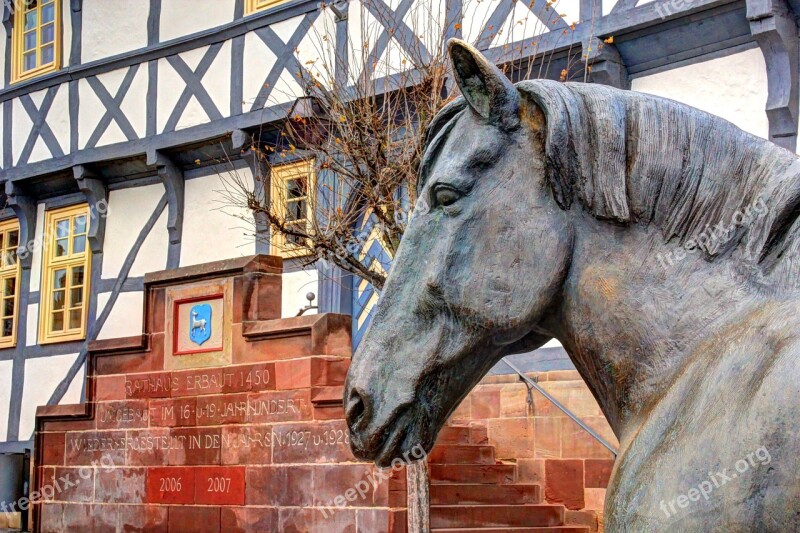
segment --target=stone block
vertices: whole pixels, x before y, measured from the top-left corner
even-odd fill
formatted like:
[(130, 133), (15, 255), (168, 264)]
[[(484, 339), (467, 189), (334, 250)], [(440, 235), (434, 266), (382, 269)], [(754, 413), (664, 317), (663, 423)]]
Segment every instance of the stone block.
[(173, 466), (196, 465), (219, 465), (221, 458), (221, 448), (222, 444), (221, 433), (221, 428), (180, 428), (171, 430), (171, 438), (176, 440), (175, 446), (169, 450), (168, 458), (169, 464)]
[(513, 419), (493, 419), (488, 421), (488, 430), (490, 442), (496, 447), (495, 454), (498, 459), (506, 459), (535, 458), (535, 431), (534, 420), (529, 418), (515, 418)]
[(165, 467), (161, 468), (147, 468), (146, 483), (146, 500), (148, 504), (170, 505), (179, 504), (190, 505), (195, 503), (196, 469), (183, 467)]
[(41, 435), (42, 449), (42, 466), (49, 465), (53, 465), (57, 466), (64, 465), (66, 440), (64, 433), (45, 433)]
[(168, 512), (169, 533), (221, 533), (221, 509), (217, 507), (177, 506), (170, 506)]
[(169, 428), (151, 428), (147, 429), (128, 431), (126, 437), (126, 464), (130, 466), (167, 466), (169, 462), (169, 454), (171, 448), (179, 445), (179, 441), (171, 437)]
[(116, 533), (119, 510), (119, 506), (115, 505), (68, 504), (64, 506), (63, 527), (63, 532), (73, 532), (88, 531), (94, 533)]
[(272, 442), (273, 448), (273, 463), (324, 463), (356, 461), (350, 449), (349, 440), (349, 435), (345, 422), (341, 421), (287, 424), (274, 426)]
[(584, 492), (585, 504), (586, 509), (602, 511), (604, 508), (606, 493), (607, 489), (591, 488), (586, 488)]
[(334, 509), (294, 508), (281, 508), (280, 512), (280, 532), (285, 533), (356, 533), (356, 511), (352, 509)]
[(189, 427), (197, 425), (197, 398), (191, 397), (181, 398), (155, 399), (149, 401), (149, 415), (151, 427)]
[(470, 394), (471, 400), (471, 414), (474, 419), (488, 419), (500, 417), (500, 386), (494, 385), (486, 385), (478, 388)]
[(222, 507), (221, 512), (221, 531), (225, 533), (247, 533), (279, 531), (279, 516), (277, 508)]
[(533, 411), (533, 406), (529, 406), (528, 401), (528, 389), (524, 383), (513, 383), (503, 385), (500, 391), (500, 416), (506, 418), (521, 417), (525, 417), (529, 416), (529, 411)]
[(95, 385), (94, 400), (98, 402), (124, 399), (128, 397), (126, 385), (126, 378), (123, 376), (100, 376), (93, 379)]
[(200, 467), (195, 469), (195, 503), (203, 505), (245, 505), (245, 467)]
[(312, 416), (312, 408), (309, 389), (304, 390), (254, 393), (248, 397), (247, 423), (273, 423), (293, 421), (310, 420)]
[(585, 488), (607, 488), (614, 465), (615, 461), (610, 459), (585, 459)]
[(518, 481), (521, 483), (525, 483), (544, 484), (545, 480), (545, 474), (544, 459), (519, 459), (517, 462), (517, 469)]
[(273, 426), (259, 425), (261, 426), (234, 426), (222, 428), (222, 440), (221, 461), (222, 465), (263, 465), (272, 463), (272, 442)]
[(407, 529), (407, 514), (405, 510), (371, 509), (359, 509), (356, 514), (356, 529), (357, 533), (371, 533), (375, 532), (398, 533), (405, 533)]
[(311, 387), (311, 376), (312, 358), (301, 358), (275, 362), (276, 384), (277, 390), (286, 390), (306, 388)]
[(562, 418), (558, 417), (534, 417), (535, 433), (536, 437), (535, 442), (535, 458), (561, 458), (562, 434)]
[(54, 486), (55, 490), (54, 500), (58, 501), (78, 503), (83, 502), (87, 503), (92, 502), (94, 493), (94, 471), (91, 467), (77, 468), (56, 467), (54, 472), (55, 476)]
[(119, 533), (168, 533), (168, 508), (159, 506), (149, 505), (124, 505), (119, 507)]
[(349, 367), (351, 362), (349, 357), (314, 357), (311, 361), (311, 386), (335, 386), (344, 385)]
[(146, 502), (146, 468), (99, 468), (95, 470), (95, 485), (94, 502), (103, 503), (137, 504)]
[(313, 468), (313, 507), (368, 507), (373, 505), (375, 490), (371, 482), (372, 466), (364, 464), (338, 464), (334, 465), (318, 465)]
[[(169, 398), (172, 394), (172, 390), (177, 384), (177, 379), (171, 372), (157, 372), (153, 373), (133, 374), (124, 377), (125, 397), (129, 399), (156, 398)], [(106, 378), (100, 377), (98, 380), (119, 378), (119, 375)]]
[(246, 467), (246, 505), (277, 506), (311, 506), (313, 498), (312, 492), (313, 484), (313, 467), (308, 465), (295, 465), (291, 466), (280, 466)]
[(545, 497), (548, 502), (562, 504), (569, 509), (575, 510), (584, 509), (584, 466), (582, 460), (566, 459), (545, 459)]
[(96, 404), (95, 411), (95, 419), (98, 430), (109, 429), (136, 429), (148, 427), (149, 423), (149, 410), (147, 400), (125, 400), (127, 401), (104, 402)]
[[(613, 459), (613, 454), (572, 420), (564, 419), (562, 423), (562, 458), (580, 458)], [(613, 446), (618, 446), (616, 439), (605, 418), (601, 416), (585, 416), (581, 417), (583, 421), (609, 443)]]

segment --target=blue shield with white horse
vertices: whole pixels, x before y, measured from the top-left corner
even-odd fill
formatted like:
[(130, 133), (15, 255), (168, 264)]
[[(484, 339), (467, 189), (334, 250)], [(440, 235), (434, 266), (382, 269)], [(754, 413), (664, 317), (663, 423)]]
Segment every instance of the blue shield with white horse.
[(197, 304), (190, 309), (189, 325), (190, 323), (189, 334), (190, 340), (196, 344), (201, 345), (211, 337), (211, 332), (212, 322), (211, 324), (212, 308), (210, 304)]

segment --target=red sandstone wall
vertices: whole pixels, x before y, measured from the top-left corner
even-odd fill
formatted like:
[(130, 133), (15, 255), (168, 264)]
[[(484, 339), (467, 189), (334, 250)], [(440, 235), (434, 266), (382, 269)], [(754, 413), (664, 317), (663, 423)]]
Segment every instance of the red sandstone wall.
[[(518, 464), (518, 482), (537, 483), (543, 485), (545, 501), (552, 503), (563, 503), (570, 511), (586, 510), (596, 512), (602, 525), (602, 512), (607, 484), (614, 461), (612, 454), (536, 391), (532, 392), (533, 405), (529, 405), (527, 388), (516, 375), (487, 376), (465, 399), (451, 418), (452, 423), (479, 423), (487, 427), (489, 444), (496, 446), (496, 457), (501, 461)], [(538, 378), (539, 384), (561, 403), (572, 411), (614, 447), (618, 447), (618, 443), (591, 392), (576, 371), (555, 371), (528, 375)], [(575, 519), (570, 523), (581, 523)], [(580, 519), (575, 513), (572, 518)]]

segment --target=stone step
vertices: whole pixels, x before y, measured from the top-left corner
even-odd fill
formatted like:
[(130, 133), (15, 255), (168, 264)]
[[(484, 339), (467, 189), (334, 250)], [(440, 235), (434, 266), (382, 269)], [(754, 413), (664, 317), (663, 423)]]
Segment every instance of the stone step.
[(505, 527), (497, 528), (493, 527), (481, 528), (432, 528), (430, 532), (447, 533), (504, 533), (508, 532), (515, 533), (589, 533), (593, 530), (587, 526), (566, 525), (562, 526)]
[(472, 484), (439, 484), (430, 486), (430, 505), (489, 504), (503, 504), (512, 505), (541, 503), (541, 486), (532, 484), (500, 485)]
[(495, 464), (494, 451), (494, 446), (476, 445), (436, 445), (428, 455), (428, 459), (429, 463), (450, 464), (476, 464), (491, 465)]
[(539, 504), (527, 505), (471, 505), (431, 506), (430, 511), (431, 528), (503, 528), (508, 527), (559, 526), (564, 525), (565, 508), (561, 505)]
[(432, 484), (460, 483), (481, 484), (511, 484), (515, 482), (516, 474), (516, 467), (512, 465), (497, 464), (493, 465), (472, 465), (450, 464), (430, 464), (430, 476)]
[(488, 444), (488, 431), (486, 427), (477, 425), (471, 426), (447, 426), (443, 427), (438, 436), (436, 445), (452, 444), (468, 444), (483, 445)]

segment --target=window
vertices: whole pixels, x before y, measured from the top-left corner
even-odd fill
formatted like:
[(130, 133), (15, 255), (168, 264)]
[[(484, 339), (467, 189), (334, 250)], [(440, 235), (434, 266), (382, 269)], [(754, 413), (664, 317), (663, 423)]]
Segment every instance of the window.
[(287, 0), (246, 0), (246, 13), (251, 14), (264, 9), (270, 8), (285, 2)]
[(13, 34), (13, 81), (22, 81), (60, 68), (61, 48), (60, 0), (18, 0), (13, 4), (18, 7), (14, 15)]
[[(271, 199), (274, 212), (280, 220), (284, 221), (287, 229), (296, 228), (307, 233), (310, 229), (312, 204), (310, 195), (314, 189), (314, 164), (312, 159), (274, 166), (271, 173)], [(273, 229), (272, 241), (273, 253), (284, 256), (297, 255), (305, 244), (302, 237), (284, 235)]]
[(81, 205), (47, 212), (44, 231), (45, 246), (43, 252), (44, 263), (41, 294), (40, 343), (48, 343), (84, 339), (86, 332), (87, 304), (90, 262), (90, 251), (87, 246), (88, 214), (88, 205)]
[(15, 345), (16, 339), (17, 296), (19, 288), (19, 278), (20, 268), (17, 256), (17, 248), (19, 244), (19, 225), (17, 220), (0, 222), (0, 348), (7, 348)]

